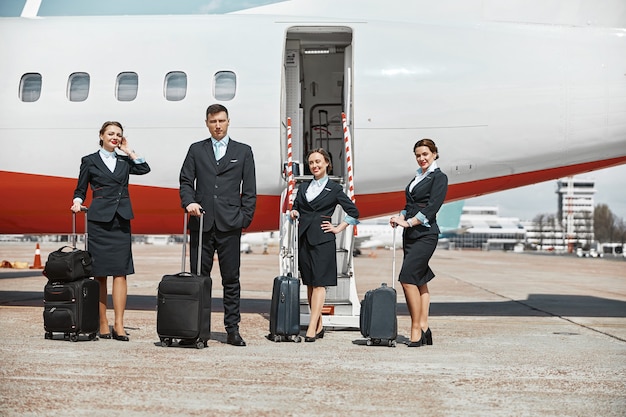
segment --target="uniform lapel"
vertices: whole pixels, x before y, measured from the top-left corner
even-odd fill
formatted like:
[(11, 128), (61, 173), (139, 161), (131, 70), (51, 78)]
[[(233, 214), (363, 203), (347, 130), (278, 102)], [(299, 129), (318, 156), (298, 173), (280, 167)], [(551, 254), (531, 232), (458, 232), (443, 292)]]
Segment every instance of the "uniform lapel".
[[(424, 188), (430, 187), (434, 176), (436, 171), (432, 171), (428, 173), (426, 177), (421, 180), (413, 189), (412, 192), (408, 193), (411, 197), (412, 200), (414, 200), (413, 195), (418, 195), (421, 189)], [(408, 191), (408, 187), (410, 187), (410, 182), (407, 187), (407, 191)]]
[(314, 198), (310, 203), (311, 206), (316, 209), (321, 206), (323, 206), (323, 203), (325, 199), (329, 196), (332, 189), (330, 185), (330, 178), (323, 188), (319, 195)]
[(125, 176), (125, 168), (126, 168), (124, 159), (119, 155), (116, 154), (116, 158), (117, 160), (115, 169), (113, 173), (112, 174), (116, 181), (122, 183)]
[[(109, 170), (109, 169), (102, 159), (102, 158), (99, 151), (91, 155), (91, 158), (94, 165), (99, 169), (106, 175), (114, 179), (116, 179), (116, 175)], [(120, 164), (116, 162), (116, 166), (115, 170), (117, 171), (117, 168), (118, 170)]]

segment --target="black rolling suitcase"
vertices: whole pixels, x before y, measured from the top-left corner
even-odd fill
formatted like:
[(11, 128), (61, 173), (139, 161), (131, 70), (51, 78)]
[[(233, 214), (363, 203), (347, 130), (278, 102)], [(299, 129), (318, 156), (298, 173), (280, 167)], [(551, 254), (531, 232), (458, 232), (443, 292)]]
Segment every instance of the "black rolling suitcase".
[(98, 282), (92, 279), (87, 278), (69, 282), (49, 282), (44, 289), (44, 310), (43, 314), (45, 334), (45, 339), (52, 339), (54, 331), (64, 333), (64, 337), (74, 342), (79, 341), (79, 334), (87, 334), (89, 340), (96, 339), (99, 323), (99, 296), (100, 286)]
[[(293, 236), (292, 242), (293, 252), (291, 256), (290, 270), (287, 276), (279, 276), (274, 278), (271, 304), (270, 309), (270, 319), (268, 339), (277, 342), (292, 341), (297, 342), (301, 342), (300, 331), (300, 320), (299, 303), (300, 283), (297, 277), (298, 229), (298, 221), (296, 220), (291, 232)], [(290, 256), (288, 252), (285, 256)]]
[(386, 283), (382, 283), (380, 287), (367, 291), (361, 304), (360, 315), (360, 330), (363, 337), (367, 338), (367, 346), (385, 344), (390, 347), (396, 347), (397, 329), (397, 296), (395, 288), (395, 265), (396, 261), (395, 236), (396, 230), (394, 227), (393, 236), (393, 255), (392, 278), (392, 287), (388, 287)]
[(211, 333), (211, 313), (212, 279), (207, 276), (201, 276), (202, 233), (203, 221), (203, 214), (200, 219), (200, 230), (197, 267), (198, 275), (185, 272), (185, 265), (187, 238), (187, 215), (185, 212), (183, 249), (182, 256), (182, 272), (171, 275), (164, 275), (158, 287), (157, 304), (157, 330), (162, 346), (171, 346), (174, 339), (179, 339), (179, 344), (194, 345), (199, 349), (206, 347)]
[[(52, 339), (55, 332), (63, 333), (64, 337), (74, 342), (78, 341), (81, 334), (87, 334), (89, 340), (96, 339), (99, 323), (99, 295), (100, 287), (98, 282), (89, 278), (82, 278), (67, 282), (63, 282), (66, 278), (62, 276), (62, 280), (49, 279), (44, 288), (44, 307), (43, 318), (46, 339)], [(73, 212), (73, 247), (76, 248), (76, 214)], [(85, 252), (87, 249), (87, 236), (85, 232)]]

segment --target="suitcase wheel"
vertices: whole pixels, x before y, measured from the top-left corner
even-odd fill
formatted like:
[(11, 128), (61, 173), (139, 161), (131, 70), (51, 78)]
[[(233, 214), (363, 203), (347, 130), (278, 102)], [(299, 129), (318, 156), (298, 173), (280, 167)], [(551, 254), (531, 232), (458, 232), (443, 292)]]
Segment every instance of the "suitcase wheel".
[(88, 335), (88, 338), (91, 342), (91, 340), (95, 340), (97, 337), (97, 333), (92, 333)]
[(44, 336), (45, 339), (53, 339), (53, 333), (51, 332), (46, 332)]
[(72, 342), (77, 342), (79, 340), (79, 336), (78, 333), (74, 333), (69, 336), (69, 340)]
[(396, 347), (396, 341), (394, 340), (389, 340), (388, 342), (388, 346), (391, 347)]
[(369, 346), (376, 345), (380, 345), (382, 341), (382, 339), (368, 339), (367, 344)]
[(274, 342), (280, 342), (281, 340), (281, 336), (273, 334), (271, 334), (271, 333), (267, 335), (267, 339)]
[(302, 340), (303, 339), (299, 336), (294, 336), (292, 340), (296, 343), (300, 343)]
[(200, 339), (198, 339), (195, 345), (197, 349), (202, 349), (206, 347), (207, 347), (207, 341), (204, 341)]
[(172, 339), (170, 338), (161, 338), (161, 346), (164, 347), (170, 347), (172, 344)]

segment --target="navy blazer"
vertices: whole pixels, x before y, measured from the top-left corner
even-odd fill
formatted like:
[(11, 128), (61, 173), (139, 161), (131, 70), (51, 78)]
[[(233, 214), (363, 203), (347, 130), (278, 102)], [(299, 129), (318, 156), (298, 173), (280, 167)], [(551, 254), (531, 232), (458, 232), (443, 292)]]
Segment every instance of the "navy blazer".
[(414, 187), (412, 191), (408, 191), (413, 179), (407, 186), (405, 190), (406, 200), (406, 214), (405, 218), (410, 219), (420, 212), (427, 218), (430, 228), (420, 224), (414, 227), (404, 229), (403, 235), (411, 239), (416, 239), (423, 235), (440, 233), (436, 220), (436, 216), (445, 199), (448, 185), (448, 177), (438, 168), (431, 172)]
[(300, 240), (305, 234), (309, 243), (313, 245), (335, 240), (335, 234), (330, 232), (325, 233), (321, 226), (323, 221), (330, 221), (338, 203), (342, 207), (346, 214), (356, 219), (359, 217), (359, 212), (356, 206), (345, 193), (341, 185), (329, 179), (321, 193), (309, 203), (306, 198), (306, 192), (311, 182), (305, 182), (299, 188), (292, 208), (300, 213), (299, 224), (299, 231), (298, 236)]
[(102, 159), (98, 151), (82, 158), (77, 186), (74, 192), (74, 198), (80, 198), (85, 202), (87, 189), (90, 183), (92, 191), (92, 201), (87, 214), (88, 220), (102, 222), (110, 222), (117, 213), (126, 220), (134, 218), (128, 188), (130, 174), (143, 175), (150, 172), (150, 167), (146, 162), (136, 163), (127, 156), (116, 154), (117, 162), (114, 172), (111, 172)]
[[(215, 223), (218, 230), (226, 232), (248, 227), (252, 220), (256, 206), (256, 186), (255, 165), (251, 146), (230, 139), (224, 155), (218, 162), (215, 158), (211, 138), (191, 144), (180, 172), (180, 195), (182, 207), (186, 208), (191, 203), (198, 203), (205, 211), (203, 231), (209, 231)], [(195, 217), (191, 217), (189, 225), (190, 230), (198, 230), (200, 221)]]

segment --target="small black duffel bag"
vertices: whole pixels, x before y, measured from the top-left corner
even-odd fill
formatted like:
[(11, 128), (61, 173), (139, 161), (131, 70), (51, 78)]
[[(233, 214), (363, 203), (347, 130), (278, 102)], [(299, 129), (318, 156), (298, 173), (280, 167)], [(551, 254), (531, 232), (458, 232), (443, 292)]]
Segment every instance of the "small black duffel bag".
[(90, 277), (92, 273), (92, 258), (88, 251), (82, 250), (69, 246), (64, 246), (49, 254), (48, 259), (45, 265), (43, 273), (51, 282), (66, 282), (73, 281), (84, 278)]

